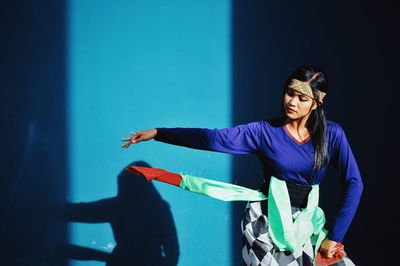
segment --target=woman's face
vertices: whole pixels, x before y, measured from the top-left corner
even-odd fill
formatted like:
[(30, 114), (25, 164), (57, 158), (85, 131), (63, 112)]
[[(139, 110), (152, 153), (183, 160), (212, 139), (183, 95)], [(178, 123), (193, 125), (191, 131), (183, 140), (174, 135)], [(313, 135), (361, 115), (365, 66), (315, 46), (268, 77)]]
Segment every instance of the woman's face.
[(317, 108), (317, 104), (315, 100), (310, 97), (300, 93), (295, 90), (288, 88), (284, 95), (284, 111), (286, 116), (291, 119), (295, 120), (303, 118), (308, 118), (311, 112)]

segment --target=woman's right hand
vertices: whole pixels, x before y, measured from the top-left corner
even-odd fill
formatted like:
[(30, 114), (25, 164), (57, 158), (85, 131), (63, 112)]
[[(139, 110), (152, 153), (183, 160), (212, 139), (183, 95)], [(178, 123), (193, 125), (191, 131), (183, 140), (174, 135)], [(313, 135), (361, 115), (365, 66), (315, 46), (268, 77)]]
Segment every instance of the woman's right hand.
[(150, 129), (152, 130), (140, 131), (136, 133), (130, 132), (131, 135), (133, 135), (129, 138), (125, 138), (121, 139), (121, 141), (125, 141), (127, 142), (120, 147), (127, 148), (133, 143), (137, 144), (138, 143), (152, 139), (157, 135), (157, 129)]

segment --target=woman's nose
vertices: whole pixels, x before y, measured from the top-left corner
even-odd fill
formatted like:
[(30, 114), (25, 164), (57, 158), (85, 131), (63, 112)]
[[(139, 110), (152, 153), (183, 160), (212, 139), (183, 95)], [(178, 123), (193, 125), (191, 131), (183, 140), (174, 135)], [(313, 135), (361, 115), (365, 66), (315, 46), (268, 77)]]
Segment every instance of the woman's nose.
[(297, 102), (295, 97), (293, 97), (289, 100), (289, 104), (294, 106), (298, 103)]

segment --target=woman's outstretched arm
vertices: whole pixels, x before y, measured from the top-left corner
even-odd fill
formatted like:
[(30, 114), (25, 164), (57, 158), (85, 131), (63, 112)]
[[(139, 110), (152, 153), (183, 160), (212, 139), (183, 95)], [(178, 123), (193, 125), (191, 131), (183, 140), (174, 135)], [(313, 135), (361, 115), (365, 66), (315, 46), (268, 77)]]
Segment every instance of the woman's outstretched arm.
[(252, 123), (240, 125), (232, 128), (218, 129), (194, 128), (160, 128), (132, 133), (132, 137), (123, 139), (121, 141), (128, 141), (121, 147), (128, 148), (133, 143), (139, 143), (154, 138), (155, 140), (175, 145), (183, 146), (196, 149), (215, 151), (234, 154), (246, 154), (255, 153), (259, 150), (261, 126), (260, 122), (252, 122)]

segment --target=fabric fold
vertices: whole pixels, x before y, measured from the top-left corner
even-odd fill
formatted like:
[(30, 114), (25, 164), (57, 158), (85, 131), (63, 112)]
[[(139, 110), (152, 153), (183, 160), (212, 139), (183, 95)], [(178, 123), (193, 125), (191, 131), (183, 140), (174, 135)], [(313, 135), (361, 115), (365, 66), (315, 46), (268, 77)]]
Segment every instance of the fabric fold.
[(291, 209), (291, 204), (286, 182), (275, 177), (271, 177), (269, 188), (268, 197), (259, 191), (236, 185), (189, 175), (173, 173), (159, 168), (151, 168), (132, 166), (125, 169), (125, 170), (135, 175), (144, 177), (148, 180), (156, 180), (177, 186), (185, 190), (217, 199), (225, 201), (259, 201), (268, 200), (268, 205), (269, 233), (274, 244), (280, 251), (289, 251), (294, 252), (301, 249), (305, 242), (311, 238), (313, 246), (315, 244), (315, 263), (319, 265), (328, 265), (339, 261), (343, 259), (345, 255), (342, 243), (337, 243), (340, 244), (335, 257), (329, 259), (321, 255), (318, 251), (322, 241), (326, 238), (327, 232), (323, 227), (325, 223), (325, 216), (323, 210), (318, 207), (319, 195), (319, 185), (313, 185), (309, 194), (306, 208), (303, 208), (298, 216), (293, 219)]
[(182, 181), (180, 187), (186, 190), (207, 196), (217, 199), (225, 201), (260, 201), (268, 199), (262, 192), (255, 190), (236, 185), (218, 181), (187, 175), (182, 175)]
[(179, 187), (181, 183), (182, 179), (181, 175), (175, 173), (169, 172), (163, 169), (157, 168), (151, 168), (135, 166), (132, 166), (125, 168), (125, 170), (135, 175), (144, 177), (149, 181), (153, 179), (158, 180), (158, 181), (168, 183)]

